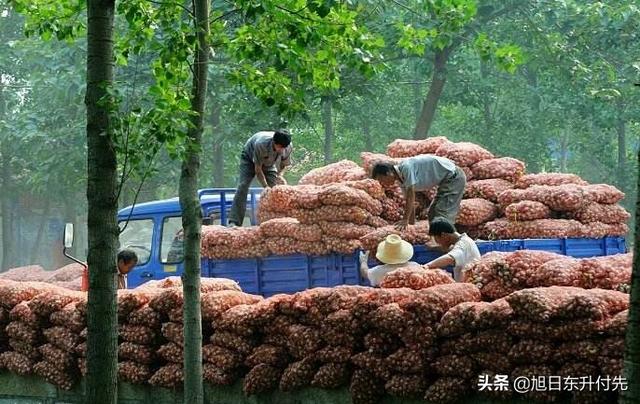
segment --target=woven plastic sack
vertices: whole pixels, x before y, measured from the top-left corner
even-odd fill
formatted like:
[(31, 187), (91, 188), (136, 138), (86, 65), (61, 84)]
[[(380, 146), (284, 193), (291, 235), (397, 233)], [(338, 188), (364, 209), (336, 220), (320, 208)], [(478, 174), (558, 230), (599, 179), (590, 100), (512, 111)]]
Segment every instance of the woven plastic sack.
[(423, 352), (418, 349), (401, 348), (389, 355), (385, 360), (385, 365), (392, 371), (405, 374), (413, 374), (423, 372), (425, 369), (425, 363), (423, 359)]
[(9, 351), (0, 354), (0, 361), (6, 369), (13, 373), (21, 375), (30, 375), (33, 371), (33, 367), (34, 363), (26, 356), (17, 352)]
[(26, 356), (31, 360), (36, 361), (41, 359), (41, 355), (39, 351), (37, 346), (31, 343), (25, 342), (21, 340), (13, 339), (9, 339), (8, 346), (14, 351)]
[(371, 173), (373, 166), (377, 163), (383, 163), (398, 164), (404, 159), (390, 157), (386, 155), (382, 154), (373, 153), (367, 152), (361, 152), (360, 156), (362, 160), (362, 166), (366, 173)]
[(315, 364), (313, 359), (308, 358), (290, 364), (284, 371), (279, 383), (279, 389), (284, 392), (293, 391), (310, 385), (317, 371), (318, 366)]
[(606, 184), (593, 184), (589, 185), (585, 185), (583, 188), (589, 198), (595, 202), (602, 204), (615, 204), (621, 201), (625, 196), (625, 194), (614, 186)]
[(259, 364), (250, 370), (245, 377), (243, 385), (243, 391), (245, 395), (249, 396), (274, 390), (277, 388), (283, 371), (278, 368), (264, 364)]
[(498, 219), (484, 224), (484, 230), (490, 239), (505, 239), (548, 238), (571, 238), (580, 237), (583, 232), (583, 226), (578, 222), (574, 220), (560, 219), (542, 219), (519, 222), (513, 222), (502, 219)]
[(323, 206), (317, 209), (301, 209), (293, 213), (300, 223), (307, 224), (316, 224), (323, 221), (342, 222), (350, 222), (358, 224), (365, 224), (371, 214), (366, 210), (357, 206)]
[(232, 350), (236, 351), (242, 355), (248, 355), (252, 353), (256, 343), (255, 339), (235, 334), (230, 332), (221, 331), (217, 331), (211, 336), (210, 340), (212, 344)]
[(254, 304), (264, 299), (260, 296), (234, 291), (222, 291), (220, 292), (214, 292), (203, 294), (201, 300), (202, 318), (206, 321), (211, 321), (217, 319), (228, 309), (237, 305), (244, 304)]
[(323, 205), (338, 206), (352, 205), (360, 207), (373, 215), (380, 215), (382, 212), (382, 206), (379, 200), (374, 199), (366, 192), (362, 190), (339, 184), (335, 184), (323, 187), (319, 194), (319, 200)]
[(40, 327), (43, 319), (42, 317), (36, 315), (31, 309), (28, 302), (21, 302), (13, 307), (9, 312), (9, 320), (19, 322), (31, 328), (36, 329)]
[(516, 181), (515, 186), (517, 188), (527, 188), (536, 185), (543, 185), (554, 186), (568, 184), (587, 185), (588, 183), (575, 174), (555, 173), (539, 173), (537, 174), (527, 174), (521, 177)]
[(173, 363), (164, 366), (158, 369), (149, 380), (149, 384), (156, 386), (169, 388), (173, 389), (178, 387), (182, 385), (184, 380), (184, 374), (183, 369), (181, 364), (177, 364)]
[(83, 266), (77, 263), (71, 263), (60, 268), (52, 272), (50, 272), (50, 276), (45, 280), (48, 282), (67, 282), (72, 281), (76, 279), (81, 278), (84, 270)]
[(183, 347), (173, 342), (168, 343), (163, 345), (156, 351), (157, 357), (169, 363), (174, 363), (183, 364)]
[(201, 243), (203, 248), (214, 246), (227, 246), (237, 248), (247, 247), (259, 243), (263, 237), (259, 227), (239, 227), (233, 228), (217, 225), (211, 225), (209, 226), (202, 226), (202, 236)]
[(44, 379), (48, 382), (64, 390), (71, 390), (77, 379), (72, 375), (59, 367), (57, 363), (53, 363), (45, 360), (37, 363), (33, 367), (33, 372)]
[(463, 398), (467, 393), (469, 389), (469, 385), (465, 379), (453, 377), (440, 377), (425, 391), (424, 400), (428, 403), (454, 403)]
[(347, 239), (339, 238), (328, 236), (323, 236), (323, 243), (328, 251), (340, 254), (350, 254), (357, 250), (361, 248), (361, 244), (359, 239)]
[(38, 347), (38, 350), (41, 354), (43, 359), (48, 362), (56, 365), (54, 366), (60, 369), (68, 369), (72, 367), (75, 363), (75, 355), (62, 350), (56, 347), (51, 344), (45, 344)]
[(440, 320), (438, 327), (438, 334), (444, 337), (449, 337), (462, 334), (471, 331), (477, 331), (487, 329), (501, 329), (507, 326), (513, 317), (513, 311), (505, 299), (499, 299), (493, 302), (464, 302), (457, 305), (448, 310)]
[(552, 213), (548, 206), (540, 202), (534, 201), (521, 201), (508, 205), (505, 209), (505, 217), (511, 221), (524, 221), (540, 219), (546, 219), (551, 218)]
[(60, 310), (52, 313), (50, 316), (50, 321), (52, 325), (63, 326), (79, 334), (86, 326), (86, 318), (76, 307), (76, 303), (72, 302), (65, 306)]
[(280, 218), (278, 219), (274, 219), (263, 222), (260, 225), (263, 234), (271, 236), (285, 235), (288, 237), (303, 241), (314, 242), (320, 241), (322, 238), (322, 231), (318, 225), (301, 225), (297, 219), (289, 218)]
[(515, 314), (519, 317), (535, 321), (543, 322), (552, 319), (571, 319), (588, 318), (596, 320), (601, 319), (627, 309), (629, 302), (628, 295), (621, 292), (598, 289), (585, 289), (570, 287), (553, 286), (546, 288), (536, 288), (520, 290), (506, 297)]
[(30, 282), (39, 281), (41, 282), (47, 280), (51, 276), (51, 272), (45, 271), (43, 267), (39, 265), (28, 265), (30, 266), (25, 266), (8, 269), (7, 271), (0, 273), (0, 279), (9, 280), (20, 282)]
[(148, 346), (133, 343), (125, 341), (119, 344), (118, 351), (118, 355), (119, 359), (123, 360), (130, 360), (139, 363), (146, 364), (150, 364), (154, 361), (155, 357), (155, 353), (153, 348)]
[(480, 146), (469, 142), (462, 142), (454, 143), (448, 142), (450, 143), (445, 143), (436, 150), (435, 154), (439, 156), (445, 157), (455, 162), (459, 166), (464, 167), (471, 166), (480, 161), (494, 158), (493, 154)]
[(513, 188), (513, 184), (507, 180), (501, 179), (486, 179), (482, 180), (478, 180), (468, 181), (465, 187), (464, 198), (483, 198), (495, 203), (498, 202), (498, 195), (504, 191)]
[(318, 223), (324, 235), (326, 235), (334, 238), (353, 239), (358, 239), (373, 231), (374, 227), (367, 225), (360, 225), (347, 222), (333, 222), (323, 221)]
[(431, 287), (436, 285), (450, 283), (454, 282), (453, 278), (445, 271), (438, 269), (425, 269), (416, 265), (414, 266), (417, 268), (402, 268), (392, 271), (385, 275), (380, 285), (383, 288), (400, 288), (423, 289)]
[(348, 384), (350, 378), (350, 374), (348, 365), (344, 363), (327, 363), (319, 367), (311, 383), (312, 386), (325, 389), (334, 389), (342, 386)]
[(473, 165), (471, 169), (473, 173), (473, 177), (477, 179), (488, 179), (501, 178), (513, 182), (523, 175), (525, 171), (525, 163), (516, 159), (508, 157), (501, 158), (497, 158), (480, 161)]
[(496, 218), (498, 214), (498, 209), (495, 204), (487, 200), (479, 198), (474, 198), (472, 199), (462, 199), (460, 206), (460, 210), (456, 219), (456, 224), (467, 226), (476, 226), (490, 221)]
[(322, 185), (350, 180), (355, 180), (362, 179), (367, 177), (366, 172), (356, 163), (349, 160), (341, 160), (341, 161), (311, 170), (307, 173), (299, 180), (299, 184), (304, 185), (308, 184), (315, 185)]
[(17, 321), (13, 321), (7, 325), (5, 329), (6, 333), (10, 338), (22, 341), (26, 343), (34, 345), (39, 339), (41, 334), (39, 329), (35, 329), (24, 323)]
[(362, 180), (340, 182), (340, 184), (346, 186), (359, 190), (365, 191), (368, 195), (377, 200), (383, 200), (386, 196), (385, 191), (379, 181), (370, 178), (360, 179)]
[(225, 372), (215, 365), (208, 363), (203, 363), (203, 377), (204, 381), (215, 386), (231, 385), (237, 380), (238, 376), (237, 372)]
[(397, 234), (404, 240), (412, 244), (423, 244), (427, 242), (430, 237), (428, 234), (429, 226), (427, 221), (419, 221), (414, 225), (410, 225), (403, 231), (398, 231), (392, 225), (376, 229), (372, 232), (360, 238), (360, 241), (363, 249), (368, 250), (374, 255), (378, 245), (381, 242), (390, 234)]
[(557, 342), (558, 341), (571, 341), (575, 340), (577, 335), (581, 338), (589, 338), (594, 337), (600, 334), (604, 331), (607, 324), (606, 320), (595, 321), (591, 319), (586, 319), (570, 320), (562, 319), (543, 323), (524, 320), (516, 320), (511, 322), (506, 328), (508, 333), (518, 338)]
[(376, 404), (384, 394), (384, 382), (376, 377), (369, 371), (361, 369), (358, 369), (353, 372), (349, 389), (353, 404)]
[(440, 146), (441, 146), (445, 143), (449, 142), (447, 138), (442, 136), (437, 136), (435, 137), (430, 137), (426, 139), (414, 140), (396, 139), (387, 146), (387, 154), (391, 157), (398, 158), (407, 157), (411, 157), (422, 154), (434, 154)]
[(608, 205), (596, 203), (590, 203), (579, 210), (571, 213), (568, 217), (579, 221), (583, 223), (602, 222), (600, 223), (612, 224), (623, 223), (629, 220), (630, 216), (629, 212), (627, 212), (625, 208), (619, 205), (615, 204)]
[(405, 375), (395, 374), (385, 383), (385, 390), (391, 395), (397, 397), (415, 397), (423, 394), (427, 386), (425, 378), (421, 375)]
[(320, 255), (326, 254), (328, 250), (327, 247), (322, 240), (312, 242), (299, 240), (289, 237), (269, 237), (265, 240), (265, 244), (269, 252), (274, 255), (288, 255), (297, 254)]
[(437, 358), (431, 365), (437, 374), (441, 376), (447, 376), (469, 378), (476, 374), (476, 364), (470, 357), (459, 355), (445, 355)]

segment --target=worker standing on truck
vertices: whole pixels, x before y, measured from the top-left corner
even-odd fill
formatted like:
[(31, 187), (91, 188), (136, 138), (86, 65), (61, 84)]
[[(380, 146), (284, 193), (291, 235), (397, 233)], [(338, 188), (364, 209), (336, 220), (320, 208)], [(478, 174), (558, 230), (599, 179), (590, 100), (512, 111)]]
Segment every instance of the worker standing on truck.
[(466, 177), (463, 171), (452, 161), (446, 158), (428, 154), (408, 158), (397, 165), (386, 162), (382, 162), (374, 164), (371, 175), (373, 179), (377, 180), (384, 186), (392, 186), (396, 180), (400, 182), (406, 201), (403, 219), (395, 225), (400, 230), (406, 229), (407, 224), (415, 224), (415, 191), (425, 191), (435, 186), (438, 187), (436, 196), (429, 209), (429, 220), (439, 217), (444, 217), (454, 224), (458, 214), (466, 183)]
[(275, 131), (262, 131), (255, 134), (247, 141), (241, 153), (238, 184), (229, 216), (229, 226), (241, 226), (244, 220), (247, 197), (251, 182), (256, 177), (262, 187), (266, 188), (285, 183), (282, 174), (290, 164), (290, 158), (292, 150), (291, 137), (287, 130), (279, 130)]
[(387, 236), (384, 241), (380, 242), (377, 248), (376, 257), (384, 265), (379, 265), (372, 268), (368, 268), (369, 251), (365, 252), (360, 252), (359, 258), (360, 262), (360, 273), (362, 278), (369, 280), (371, 286), (376, 287), (380, 284), (386, 274), (394, 270), (401, 268), (410, 268), (414, 266), (417, 268), (423, 268), (418, 264), (410, 260), (413, 256), (413, 246), (398, 235), (393, 234)]
[(430, 222), (429, 235), (433, 237), (442, 250), (446, 252), (444, 255), (426, 264), (424, 268), (442, 268), (453, 265), (454, 267), (454, 279), (458, 282), (462, 280), (462, 269), (475, 260), (480, 259), (481, 255), (475, 242), (465, 233), (461, 234), (457, 232), (453, 224), (446, 219), (442, 218), (437, 218)]
[(137, 255), (134, 251), (130, 250), (123, 250), (118, 253), (117, 257), (118, 277), (118, 281), (117, 283), (118, 289), (127, 289), (127, 274), (137, 265), (138, 261)]

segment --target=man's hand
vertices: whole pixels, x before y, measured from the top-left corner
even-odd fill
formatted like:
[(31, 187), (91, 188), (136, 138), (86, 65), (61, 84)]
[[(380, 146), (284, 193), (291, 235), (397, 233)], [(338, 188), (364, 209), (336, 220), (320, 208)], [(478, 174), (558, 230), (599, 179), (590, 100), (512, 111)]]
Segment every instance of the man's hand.
[(287, 182), (285, 178), (280, 174), (276, 177), (275, 183), (277, 184), (275, 185), (287, 185)]
[(408, 220), (406, 219), (405, 219), (398, 221), (395, 225), (395, 229), (401, 231), (407, 230), (406, 229), (408, 225)]
[(360, 264), (367, 263), (369, 259), (370, 252), (368, 251), (361, 251), (359, 254), (359, 260)]

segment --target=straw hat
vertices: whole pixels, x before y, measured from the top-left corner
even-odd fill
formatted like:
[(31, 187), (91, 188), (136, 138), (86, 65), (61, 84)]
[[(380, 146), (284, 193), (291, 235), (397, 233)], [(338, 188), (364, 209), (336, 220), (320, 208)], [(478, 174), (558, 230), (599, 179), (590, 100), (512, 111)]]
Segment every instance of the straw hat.
[(377, 250), (376, 257), (377, 259), (385, 264), (398, 264), (407, 262), (413, 257), (413, 246), (399, 236), (394, 234), (392, 234), (387, 236), (385, 240), (379, 243)]

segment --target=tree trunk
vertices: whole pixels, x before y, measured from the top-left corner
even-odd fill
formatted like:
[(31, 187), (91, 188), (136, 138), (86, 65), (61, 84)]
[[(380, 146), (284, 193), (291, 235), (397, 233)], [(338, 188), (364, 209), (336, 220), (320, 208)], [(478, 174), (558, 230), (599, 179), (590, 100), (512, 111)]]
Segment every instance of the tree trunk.
[(623, 107), (622, 103), (618, 103), (618, 113), (616, 129), (617, 133), (618, 149), (617, 176), (617, 184), (624, 190), (626, 190), (626, 186), (628, 176), (625, 169), (627, 165), (626, 152), (626, 123), (623, 116)]
[(110, 113), (104, 100), (113, 81), (114, 62), (113, 51), (113, 37), (115, 0), (88, 0), (87, 5), (87, 85), (85, 101), (87, 109), (87, 153), (88, 249), (89, 283), (87, 323), (87, 366), (86, 403), (117, 404), (117, 354), (116, 265), (116, 252), (118, 240), (117, 213), (117, 158), (114, 145)]
[(370, 124), (369, 120), (366, 116), (362, 122), (362, 127), (364, 136), (365, 146), (365, 151), (372, 152), (373, 150), (373, 141), (370, 128)]
[[(34, 244), (31, 250), (30, 263), (34, 264), (38, 261), (40, 253), (42, 249), (41, 246), (45, 228), (50, 210), (51, 203), (51, 198), (46, 198), (45, 205), (41, 218), (39, 222), (38, 229), (34, 243)], [(78, 227), (76, 224), (76, 230)], [(77, 241), (76, 243), (73, 245), (77, 245)]]
[(214, 141), (213, 149), (214, 187), (224, 187), (225, 184), (224, 179), (224, 152), (223, 145), (224, 135), (221, 130), (221, 108), (220, 104), (216, 102), (212, 109), (211, 122)]
[[(2, 141), (0, 138), (0, 157), (2, 160), (0, 167), (1, 172), (0, 175), (1, 186), (0, 199), (0, 213), (2, 220), (2, 267), (0, 267), (2, 271), (10, 268), (12, 259), (12, 242), (14, 236), (12, 230), (12, 219), (10, 201), (12, 196), (11, 185), (11, 168), (9, 158), (9, 150), (8, 140)], [(2, 89), (0, 86), (0, 119), (3, 119), (6, 112), (6, 106)]]
[(11, 173), (11, 168), (9, 158), (8, 146), (5, 142), (0, 144), (0, 156), (2, 160), (1, 168), (2, 172), (1, 176), (2, 180), (2, 192), (0, 196), (0, 205), (2, 220), (2, 266), (1, 270), (9, 269), (12, 265), (13, 241), (15, 236), (13, 232), (11, 201), (12, 196)]
[(429, 131), (434, 119), (439, 99), (443, 91), (446, 80), (446, 65), (452, 48), (448, 47), (441, 50), (436, 51), (434, 58), (433, 71), (431, 84), (422, 108), (420, 115), (416, 124), (414, 135), (414, 139), (423, 139), (427, 138)]
[(207, 86), (208, 47), (207, 40), (209, 33), (209, 2), (205, 0), (194, 0), (195, 27), (198, 39), (192, 86), (191, 108), (194, 113), (187, 138), (187, 150), (182, 165), (179, 190), (179, 196), (182, 213), (182, 222), (184, 230), (184, 272), (182, 276), (184, 300), (184, 403), (203, 404), (202, 345), (202, 333), (200, 295), (200, 274), (201, 270), (200, 247), (202, 214), (197, 192), (200, 161), (200, 150), (204, 119), (204, 114)]
[(567, 172), (568, 152), (568, 135), (566, 130), (562, 130), (562, 135), (560, 139), (561, 143), (560, 158), (560, 171), (563, 172)]
[(324, 160), (325, 164), (329, 164), (332, 160), (334, 131), (332, 115), (332, 101), (330, 97), (322, 97), (322, 117), (324, 129), (325, 138), (324, 145)]
[[(628, 389), (621, 392), (619, 402), (625, 404), (640, 403), (640, 194), (636, 198), (633, 266), (631, 284), (630, 304), (628, 322), (625, 344), (624, 367), (623, 375), (628, 383)], [(637, 188), (640, 189), (640, 174), (637, 181)], [(638, 154), (638, 161), (640, 164), (640, 151)]]

